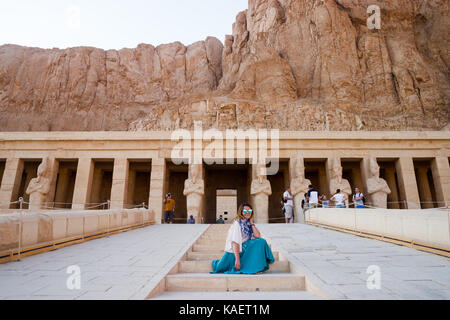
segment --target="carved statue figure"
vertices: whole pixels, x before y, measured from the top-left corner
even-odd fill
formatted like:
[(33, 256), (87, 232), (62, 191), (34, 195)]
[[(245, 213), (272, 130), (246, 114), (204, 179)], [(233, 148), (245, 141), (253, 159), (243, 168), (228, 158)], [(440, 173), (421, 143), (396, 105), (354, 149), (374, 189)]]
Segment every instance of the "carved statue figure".
[(251, 188), (251, 194), (254, 198), (254, 206), (256, 212), (255, 219), (257, 223), (269, 223), (269, 196), (272, 195), (272, 190), (270, 182), (266, 177), (266, 169), (265, 165), (258, 164), (256, 168), (256, 172), (257, 178), (252, 181)]
[(389, 194), (391, 194), (391, 191), (386, 181), (379, 176), (380, 172), (380, 168), (375, 158), (371, 158), (369, 167), (370, 171), (370, 177), (367, 182), (367, 188), (368, 194), (371, 198), (372, 204), (374, 207), (387, 209), (387, 199)]
[(309, 192), (309, 186), (311, 185), (311, 181), (305, 178), (305, 170), (304, 163), (303, 159), (299, 158), (295, 160), (294, 168), (294, 177), (291, 181), (290, 187), (291, 187), (292, 194), (294, 198), (295, 211), (295, 215), (297, 222), (304, 223), (304, 215), (302, 207), (302, 202), (305, 197), (305, 193)]
[(197, 223), (201, 223), (200, 218), (202, 207), (203, 200), (205, 191), (204, 190), (204, 181), (201, 177), (202, 165), (200, 164), (190, 164), (189, 168), (190, 174), (190, 178), (185, 181), (184, 195), (186, 196), (187, 200), (187, 217), (193, 216)]
[(335, 193), (338, 189), (342, 190), (340, 191), (345, 194), (347, 198), (346, 201), (348, 203), (349, 196), (353, 195), (352, 194), (352, 190), (350, 184), (348, 180), (342, 178), (342, 173), (343, 169), (341, 165), (340, 159), (336, 157), (336, 158), (333, 159), (332, 169), (331, 167), (330, 188), (331, 194), (335, 194)]
[(31, 180), (26, 191), (27, 194), (30, 195), (30, 203), (29, 210), (38, 210), (42, 209), (46, 201), (46, 197), (50, 190), (51, 181), (50, 172), (50, 166), (48, 157), (45, 157), (42, 162), (38, 168), (37, 177)]

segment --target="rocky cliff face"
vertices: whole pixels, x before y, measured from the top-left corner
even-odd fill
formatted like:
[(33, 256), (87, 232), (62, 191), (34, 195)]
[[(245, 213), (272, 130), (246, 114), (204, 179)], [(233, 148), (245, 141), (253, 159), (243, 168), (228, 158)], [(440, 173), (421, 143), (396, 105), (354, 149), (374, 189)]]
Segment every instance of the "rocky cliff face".
[[(237, 15), (232, 35), (226, 36), (224, 46), (215, 37), (186, 47), (179, 43), (159, 46), (141, 45), (133, 50), (107, 51), (91, 48), (76, 48), (64, 50), (44, 50), (6, 45), (0, 48), (0, 127), (2, 131), (53, 130), (170, 130), (178, 128), (191, 128), (195, 119), (203, 122), (205, 128), (279, 128), (283, 130), (439, 130), (448, 126), (450, 109), (450, 6), (448, 0), (394, 0), (390, 1), (354, 0), (249, 0), (249, 9)], [(376, 3), (381, 8), (382, 30), (367, 30), (367, 7)]]

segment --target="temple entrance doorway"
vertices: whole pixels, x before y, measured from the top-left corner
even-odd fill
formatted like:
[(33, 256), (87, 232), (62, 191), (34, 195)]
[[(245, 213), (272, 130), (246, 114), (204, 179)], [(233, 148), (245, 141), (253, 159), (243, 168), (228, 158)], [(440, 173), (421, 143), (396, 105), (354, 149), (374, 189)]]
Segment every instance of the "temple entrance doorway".
[(217, 209), (216, 220), (220, 220), (221, 215), (226, 224), (231, 224), (237, 216), (238, 206), (238, 200), (237, 196), (238, 192), (237, 190), (217, 190)]
[[(218, 191), (223, 190), (234, 190), (236, 193), (236, 211), (241, 204), (245, 202), (250, 202), (251, 172), (251, 164), (234, 164), (232, 165), (209, 165), (205, 166), (205, 221), (202, 223), (211, 224), (215, 224), (217, 220), (218, 206)], [(234, 204), (234, 195), (231, 202), (230, 207)]]

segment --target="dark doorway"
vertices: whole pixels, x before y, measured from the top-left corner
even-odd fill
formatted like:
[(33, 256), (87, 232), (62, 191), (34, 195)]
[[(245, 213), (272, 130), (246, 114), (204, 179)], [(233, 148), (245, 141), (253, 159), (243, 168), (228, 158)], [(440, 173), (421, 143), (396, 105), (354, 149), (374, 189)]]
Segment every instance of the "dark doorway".
[(6, 160), (0, 160), (0, 185), (1, 185), (3, 177), (4, 172), (6, 165)]
[(141, 161), (135, 160), (129, 162), (129, 168), (127, 196), (127, 200), (125, 206), (127, 208), (131, 208), (142, 207), (143, 205), (147, 206), (149, 203), (150, 192), (151, 174), (151, 161)]
[(204, 223), (213, 224), (216, 222), (217, 206), (217, 190), (237, 190), (237, 206), (239, 207), (242, 203), (250, 201), (251, 169), (251, 165), (246, 164), (244, 165), (217, 165), (205, 166), (205, 204), (206, 218)]
[(305, 177), (310, 180), (315, 189), (317, 189), (321, 195), (325, 194), (330, 199), (329, 187), (327, 179), (326, 168), (326, 159), (305, 159)]
[(434, 182), (432, 170), (431, 165), (431, 160), (423, 160), (414, 160), (414, 165), (416, 178), (419, 194), (422, 209), (426, 209), (437, 208), (440, 206), (445, 206), (444, 202), (441, 204), (437, 202), (436, 192)]
[(396, 168), (396, 160), (382, 159), (378, 159), (378, 163), (380, 167), (380, 178), (384, 179), (387, 183), (392, 193), (388, 197), (388, 209), (407, 209), (406, 204), (402, 201), (401, 196), (399, 189), (398, 178)]
[(53, 207), (59, 209), (68, 209), (72, 208), (73, 199), (75, 183), (77, 171), (78, 164), (77, 160), (73, 161), (61, 160), (59, 162), (59, 168), (57, 176), (55, 194), (53, 201)]
[(184, 196), (184, 190), (185, 182), (188, 178), (189, 174), (188, 173), (189, 169), (187, 165), (175, 165), (171, 162), (166, 163), (166, 183), (165, 194), (171, 193), (172, 197), (175, 201), (176, 205), (174, 219), (174, 223), (179, 224), (187, 224), (187, 203), (186, 196)]
[(285, 223), (285, 217), (282, 211), (281, 200), (282, 202), (283, 195), (290, 183), (289, 165), (289, 161), (280, 161), (280, 167), (278, 172), (276, 175), (268, 176), (267, 177), (271, 184), (272, 194), (269, 198), (269, 223)]
[(359, 188), (363, 193), (367, 191), (364, 190), (364, 185), (363, 183), (361, 171), (362, 159), (342, 159), (343, 175), (343, 179), (347, 179), (349, 182), (352, 189), (352, 193), (354, 192), (355, 188)]
[(111, 199), (111, 195), (113, 176), (114, 164), (114, 160), (94, 160), (94, 170), (92, 182), (92, 190), (87, 208), (88, 209), (97, 210), (106, 209), (109, 207), (105, 204)]

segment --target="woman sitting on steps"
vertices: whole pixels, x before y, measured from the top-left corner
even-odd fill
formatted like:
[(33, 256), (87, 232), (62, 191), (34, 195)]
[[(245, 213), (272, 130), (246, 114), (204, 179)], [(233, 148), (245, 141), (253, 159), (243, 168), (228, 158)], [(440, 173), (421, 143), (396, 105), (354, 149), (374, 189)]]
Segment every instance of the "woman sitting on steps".
[(212, 262), (213, 274), (257, 274), (269, 270), (269, 264), (276, 262), (271, 249), (267, 243), (266, 240), (262, 239), (259, 231), (253, 222), (254, 214), (252, 207), (247, 204), (243, 204), (238, 211), (238, 216), (228, 232), (225, 249), (226, 253), (221, 260), (216, 260)]

